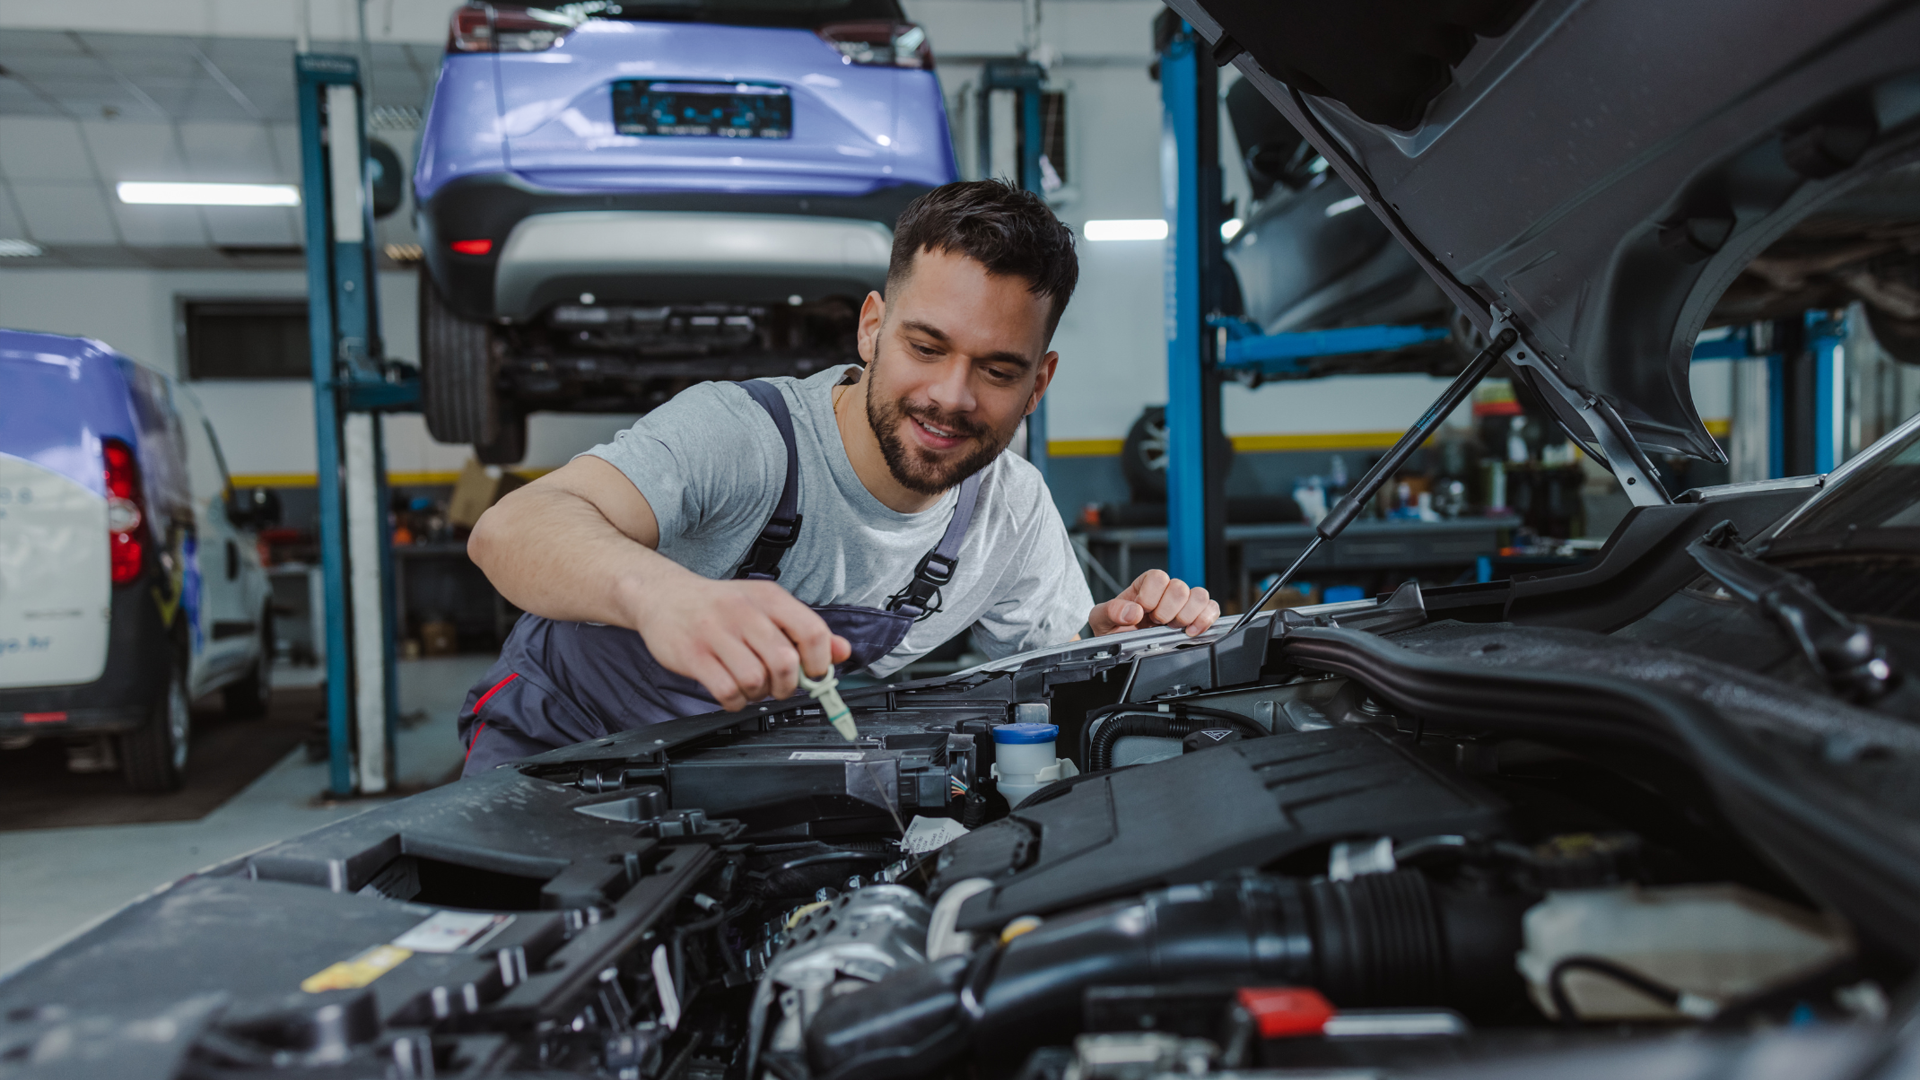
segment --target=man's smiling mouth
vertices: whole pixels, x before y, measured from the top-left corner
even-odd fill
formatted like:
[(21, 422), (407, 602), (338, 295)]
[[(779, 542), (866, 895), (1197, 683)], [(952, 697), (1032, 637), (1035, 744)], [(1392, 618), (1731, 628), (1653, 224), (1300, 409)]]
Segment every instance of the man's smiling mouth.
[(966, 439), (971, 434), (963, 430), (945, 428), (928, 422), (919, 417), (909, 414), (908, 419), (919, 428), (922, 436), (938, 445), (956, 444)]

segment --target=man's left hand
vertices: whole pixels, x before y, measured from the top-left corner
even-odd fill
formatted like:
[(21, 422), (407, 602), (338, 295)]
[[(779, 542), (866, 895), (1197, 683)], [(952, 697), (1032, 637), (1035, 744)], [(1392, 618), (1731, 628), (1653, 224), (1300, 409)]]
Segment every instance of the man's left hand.
[(1088, 621), (1094, 635), (1099, 636), (1158, 626), (1184, 628), (1190, 637), (1204, 632), (1220, 615), (1219, 605), (1211, 599), (1206, 589), (1189, 586), (1158, 569), (1145, 572), (1115, 598), (1093, 608)]

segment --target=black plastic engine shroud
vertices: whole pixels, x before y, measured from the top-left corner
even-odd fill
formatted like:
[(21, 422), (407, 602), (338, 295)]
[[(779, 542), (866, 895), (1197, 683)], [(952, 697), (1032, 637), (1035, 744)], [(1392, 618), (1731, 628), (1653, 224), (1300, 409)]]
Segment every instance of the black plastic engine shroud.
[(1205, 881), (1245, 867), (1261, 867), (1319, 844), (1343, 838), (1388, 836), (1400, 841), (1436, 834), (1502, 835), (1507, 805), (1489, 791), (1430, 765), (1390, 732), (1369, 727), (1344, 727), (1233, 743), (1082, 782), (1063, 794), (964, 836), (941, 851), (935, 892), (966, 878), (987, 878), (996, 884), (963, 905), (957, 926), (967, 930), (996, 927), (1021, 914), (1043, 914), (1162, 886)]

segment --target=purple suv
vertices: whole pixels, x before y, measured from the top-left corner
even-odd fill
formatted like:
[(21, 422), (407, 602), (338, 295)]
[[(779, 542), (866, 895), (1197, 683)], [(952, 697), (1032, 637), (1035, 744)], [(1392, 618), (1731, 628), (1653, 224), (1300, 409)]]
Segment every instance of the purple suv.
[(426, 271), (419, 293), (424, 409), (435, 439), (472, 444), (481, 460), (508, 464), (522, 457), (526, 415), (530, 410), (644, 411), (696, 380), (801, 373), (851, 357), (858, 303), (884, 281), (894, 220), (912, 198), (957, 177), (943, 103), (924, 32), (904, 19), (896, 0), (650, 0), (640, 3), (590, 1), (544, 8), (473, 3), (456, 9), (414, 176)]

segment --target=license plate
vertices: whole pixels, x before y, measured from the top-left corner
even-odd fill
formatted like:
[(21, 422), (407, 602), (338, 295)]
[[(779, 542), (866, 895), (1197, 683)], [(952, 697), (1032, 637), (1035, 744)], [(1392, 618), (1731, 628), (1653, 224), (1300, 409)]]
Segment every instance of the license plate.
[(638, 135), (781, 139), (792, 137), (792, 99), (784, 87), (751, 83), (706, 83), (624, 80), (614, 82), (612, 95), (615, 129), (619, 134)]

